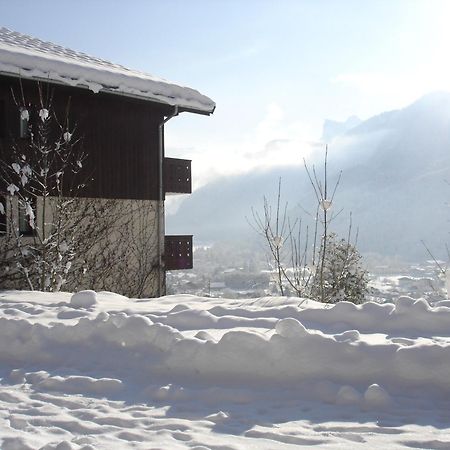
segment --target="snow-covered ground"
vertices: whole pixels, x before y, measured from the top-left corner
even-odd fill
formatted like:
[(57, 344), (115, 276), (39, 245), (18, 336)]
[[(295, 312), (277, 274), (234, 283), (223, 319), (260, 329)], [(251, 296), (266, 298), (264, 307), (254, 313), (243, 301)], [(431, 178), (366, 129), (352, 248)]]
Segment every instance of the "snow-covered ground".
[(367, 303), (358, 307), (345, 301), (329, 308), (308, 300), (269, 298), (250, 300), (213, 299), (182, 295), (146, 300), (133, 300), (111, 293), (50, 294), (14, 291), (0, 293), (0, 446), (2, 450), (53, 449), (187, 449), (204, 450), (318, 448), (343, 449), (450, 448), (450, 302), (440, 302), (431, 308), (425, 301), (402, 297), (394, 304)]

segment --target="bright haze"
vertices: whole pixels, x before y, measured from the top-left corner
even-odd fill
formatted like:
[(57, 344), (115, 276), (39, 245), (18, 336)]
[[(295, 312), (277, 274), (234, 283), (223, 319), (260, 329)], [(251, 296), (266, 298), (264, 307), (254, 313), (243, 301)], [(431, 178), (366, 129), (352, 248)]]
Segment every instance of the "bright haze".
[[(156, 75), (197, 89), (212, 98), (218, 105), (212, 117), (183, 114), (166, 124), (166, 155), (192, 159), (194, 189), (199, 188), (223, 176), (246, 175), (265, 170), (277, 177), (276, 168), (301, 166), (303, 157), (314, 160), (326, 141), (330, 140), (330, 154), (348, 149), (341, 141), (333, 149), (333, 129), (323, 129), (325, 119), (341, 123), (353, 115), (363, 121), (389, 110), (403, 110), (425, 95), (437, 91), (450, 92), (450, 2), (443, 0), (313, 1), (291, 0), (270, 1), (258, 0), (237, 1), (181, 0), (128, 2), (108, 0), (65, 2), (48, 0), (44, 2), (14, 2), (0, 0), (1, 24), (11, 29)], [(175, 202), (168, 201), (169, 211), (174, 211), (186, 197), (179, 197)], [(353, 160), (357, 166), (358, 152), (354, 152)], [(392, 154), (385, 151), (387, 165)], [(373, 152), (373, 143), (367, 146)]]
[(444, 0), (354, 1), (197, 1), (79, 1), (75, 3), (48, 0), (44, 2), (13, 2), (1, 0), (0, 15), (3, 26), (131, 67), (196, 88), (217, 101), (217, 110), (210, 119), (186, 114), (167, 125), (166, 152), (178, 157), (193, 157), (196, 183), (202, 183), (215, 173), (233, 173), (250, 170), (257, 165), (300, 163), (300, 155), (308, 151), (310, 142), (320, 140), (323, 119), (345, 120), (353, 114), (363, 119), (384, 111), (403, 107), (425, 94), (437, 90), (450, 90), (450, 3)]

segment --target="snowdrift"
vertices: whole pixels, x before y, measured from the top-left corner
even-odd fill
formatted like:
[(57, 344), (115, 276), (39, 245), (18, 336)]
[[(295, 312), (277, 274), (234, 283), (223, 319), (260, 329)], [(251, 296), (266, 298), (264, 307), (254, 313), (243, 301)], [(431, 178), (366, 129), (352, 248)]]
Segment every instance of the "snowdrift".
[[(210, 299), (180, 295), (148, 300), (131, 300), (115, 294), (85, 291), (74, 295), (19, 292), (0, 292), (0, 359), (3, 388), (50, 395), (101, 398), (153, 405), (162, 402), (173, 404), (198, 402), (220, 406), (228, 402), (247, 405), (271, 398), (287, 405), (294, 399), (335, 408), (349, 408), (357, 414), (389, 414), (402, 408), (409, 409), (411, 397), (424, 402), (448, 402), (450, 395), (450, 308), (445, 301), (432, 307), (424, 300), (400, 297), (395, 304), (368, 303), (358, 306), (345, 302), (328, 307), (309, 300), (267, 298), (245, 301)], [(13, 431), (1, 448), (51, 448), (45, 438), (41, 446), (30, 447), (27, 429), (31, 422), (26, 422), (21, 431), (25, 437), (21, 441)], [(284, 445), (291, 444), (277, 434), (260, 434), (252, 427), (243, 435), (247, 438), (274, 440)], [(208, 419), (214, 422), (227, 420), (227, 413), (219, 409)], [(79, 448), (73, 439), (81, 433), (75, 429), (69, 429), (73, 441), (69, 448)], [(17, 429), (9, 417), (8, 428)], [(103, 448), (97, 439), (94, 448)], [(245, 445), (225, 448), (251, 448)]]

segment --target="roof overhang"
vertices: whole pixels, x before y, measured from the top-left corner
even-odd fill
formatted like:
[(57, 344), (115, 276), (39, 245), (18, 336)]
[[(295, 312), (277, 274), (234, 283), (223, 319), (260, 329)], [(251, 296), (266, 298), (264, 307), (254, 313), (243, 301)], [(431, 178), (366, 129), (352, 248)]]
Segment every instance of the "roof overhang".
[(0, 27), (0, 74), (19, 78), (35, 80), (86, 89), (96, 92), (105, 92), (162, 104), (177, 107), (180, 112), (185, 111), (199, 114), (210, 115), (215, 111), (215, 104), (210, 98), (191, 88), (183, 86), (111, 63), (46, 42), (44, 42)]

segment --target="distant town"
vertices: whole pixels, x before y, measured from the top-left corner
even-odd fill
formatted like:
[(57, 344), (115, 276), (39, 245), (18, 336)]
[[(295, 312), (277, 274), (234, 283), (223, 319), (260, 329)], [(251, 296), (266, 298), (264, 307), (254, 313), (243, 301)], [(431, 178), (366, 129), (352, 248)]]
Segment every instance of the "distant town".
[[(243, 245), (226, 243), (220, 243), (209, 246), (199, 246), (194, 249), (194, 269), (190, 270), (167, 272), (167, 294), (190, 294), (209, 297), (240, 298), (250, 298), (279, 295), (270, 261), (265, 255), (263, 249)], [(393, 259), (386, 259), (373, 256), (369, 256), (365, 259), (370, 278), (370, 292), (367, 296), (367, 300), (383, 303), (392, 301), (402, 295), (406, 295), (415, 298), (425, 297), (429, 302), (441, 301), (447, 298), (444, 279), (436, 262), (431, 260), (425, 260), (421, 263), (410, 263)]]

